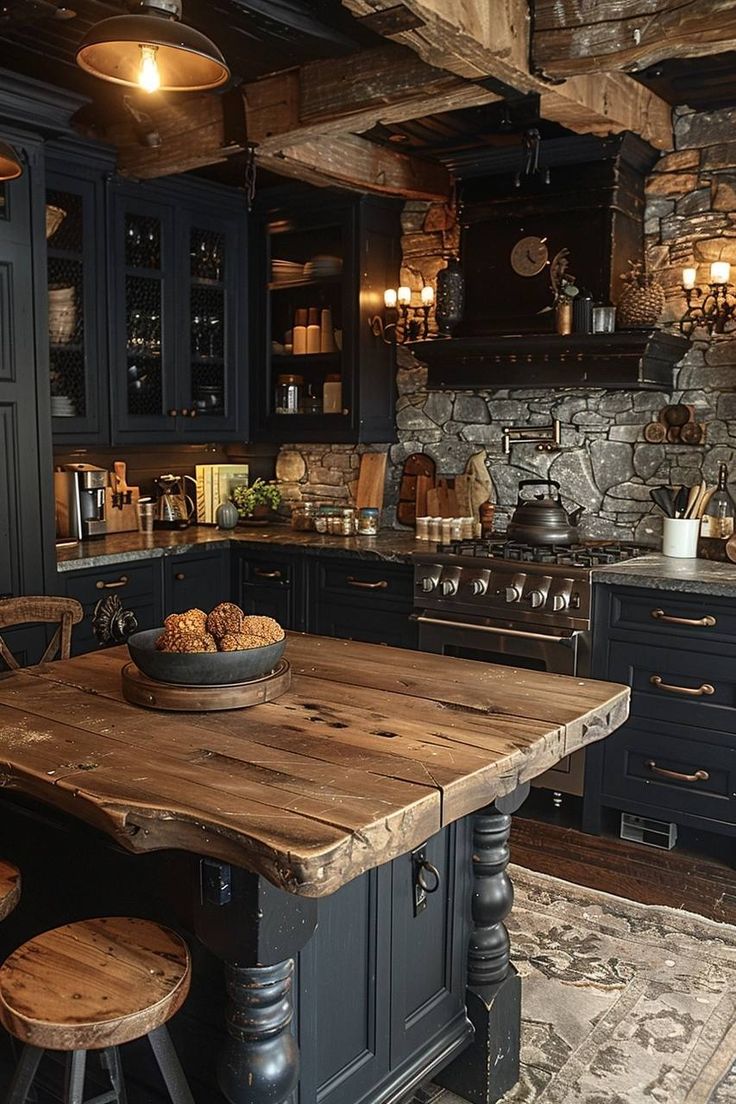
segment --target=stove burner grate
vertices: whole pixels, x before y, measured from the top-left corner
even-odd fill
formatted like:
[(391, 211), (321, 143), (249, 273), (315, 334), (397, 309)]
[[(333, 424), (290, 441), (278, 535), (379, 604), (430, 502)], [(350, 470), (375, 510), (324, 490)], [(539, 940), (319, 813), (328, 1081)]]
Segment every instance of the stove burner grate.
[(568, 545), (533, 545), (500, 539), (476, 539), (456, 541), (439, 546), (439, 552), (475, 558), (485, 558), (530, 563), (592, 567), (618, 563), (648, 553), (651, 549), (643, 546), (621, 542), (596, 542)]

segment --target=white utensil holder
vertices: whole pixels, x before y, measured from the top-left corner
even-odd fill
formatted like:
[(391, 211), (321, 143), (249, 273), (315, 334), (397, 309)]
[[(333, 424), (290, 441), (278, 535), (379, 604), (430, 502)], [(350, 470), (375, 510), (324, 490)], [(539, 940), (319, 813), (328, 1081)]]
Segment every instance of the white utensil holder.
[(664, 518), (663, 525), (663, 540), (662, 551), (665, 556), (676, 558), (696, 558), (701, 521), (699, 518), (690, 519)]

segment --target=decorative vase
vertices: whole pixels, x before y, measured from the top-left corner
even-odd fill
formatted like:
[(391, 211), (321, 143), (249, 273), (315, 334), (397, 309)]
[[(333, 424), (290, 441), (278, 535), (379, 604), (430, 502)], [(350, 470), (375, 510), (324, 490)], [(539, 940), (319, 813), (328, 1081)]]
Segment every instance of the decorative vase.
[(439, 331), (443, 336), (450, 337), (453, 331), (463, 318), (465, 294), (465, 281), (458, 257), (453, 257), (448, 262), (447, 266), (438, 272), (437, 281), (435, 319)]
[(562, 295), (558, 300), (555, 307), (555, 322), (556, 332), (561, 335), (567, 335), (571, 334), (572, 330), (573, 310), (572, 301), (567, 295)]
[(227, 530), (235, 528), (238, 524), (239, 516), (236, 506), (230, 500), (223, 500), (217, 508), (215, 516), (216, 524), (218, 529)]

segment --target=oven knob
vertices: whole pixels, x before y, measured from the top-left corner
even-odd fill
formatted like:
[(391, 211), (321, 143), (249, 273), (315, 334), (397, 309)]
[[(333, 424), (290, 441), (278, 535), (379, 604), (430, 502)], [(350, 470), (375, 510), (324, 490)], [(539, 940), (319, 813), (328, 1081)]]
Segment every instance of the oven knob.
[(475, 596), (480, 596), (485, 594), (487, 590), (487, 583), (482, 579), (477, 579), (472, 580), (470, 589), (472, 594)]
[(532, 608), (539, 608), (544, 604), (545, 598), (543, 592), (536, 590), (531, 590), (528, 595), (528, 599)]
[(563, 611), (567, 606), (567, 600), (564, 594), (555, 594), (552, 599), (552, 607), (554, 611)]
[(519, 600), (520, 596), (520, 592), (517, 587), (510, 586), (505, 588), (505, 600), (508, 604)]
[(457, 591), (457, 585), (454, 579), (446, 579), (441, 582), (440, 586), (441, 592), (443, 596), (453, 596)]
[(421, 579), (420, 585), (421, 589), (425, 593), (431, 592), (434, 588), (435, 584), (434, 580), (430, 577), (425, 577)]

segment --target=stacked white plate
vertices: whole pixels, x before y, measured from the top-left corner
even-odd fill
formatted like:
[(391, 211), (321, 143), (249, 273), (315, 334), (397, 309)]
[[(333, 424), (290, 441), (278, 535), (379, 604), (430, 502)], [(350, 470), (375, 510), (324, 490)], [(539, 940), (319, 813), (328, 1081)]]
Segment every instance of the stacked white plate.
[(303, 277), (306, 279), (312, 279), (317, 280), (330, 278), (338, 276), (342, 273), (343, 262), (340, 257), (328, 255), (316, 255), (303, 266)]
[(301, 281), (304, 277), (303, 270), (303, 266), (301, 263), (278, 259), (272, 259), (271, 265), (272, 273), (272, 282), (280, 284), (288, 284)]
[(72, 417), (76, 415), (76, 408), (72, 400), (67, 396), (51, 396), (51, 412), (53, 417)]
[(72, 285), (71, 287), (53, 288), (49, 289), (49, 338), (52, 344), (65, 344), (71, 341), (75, 331), (77, 314), (75, 297), (76, 291)]

